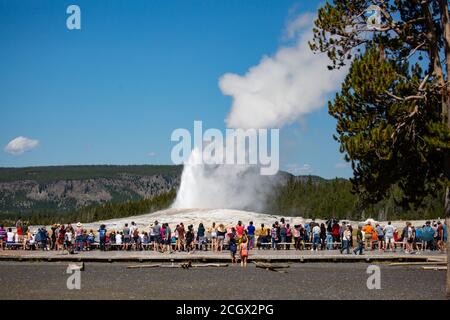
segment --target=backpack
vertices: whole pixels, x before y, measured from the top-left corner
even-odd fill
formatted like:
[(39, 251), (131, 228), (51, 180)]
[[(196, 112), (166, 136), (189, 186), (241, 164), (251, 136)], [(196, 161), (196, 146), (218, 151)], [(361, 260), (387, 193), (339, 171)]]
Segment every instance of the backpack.
[(99, 231), (100, 237), (105, 237), (106, 235), (106, 229), (100, 229)]

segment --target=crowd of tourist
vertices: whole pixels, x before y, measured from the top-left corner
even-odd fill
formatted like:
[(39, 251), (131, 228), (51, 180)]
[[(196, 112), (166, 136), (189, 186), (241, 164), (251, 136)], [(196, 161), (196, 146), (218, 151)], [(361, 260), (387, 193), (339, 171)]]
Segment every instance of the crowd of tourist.
[(241, 220), (234, 226), (213, 223), (206, 227), (201, 223), (194, 229), (193, 225), (186, 226), (182, 223), (172, 227), (167, 223), (154, 222), (145, 230), (140, 230), (134, 222), (124, 224), (122, 230), (109, 230), (102, 224), (98, 230), (86, 229), (81, 223), (64, 225), (54, 224), (49, 229), (42, 227), (34, 229), (19, 219), (13, 227), (0, 226), (0, 249), (52, 250), (65, 254), (72, 254), (97, 248), (101, 250), (151, 250), (163, 253), (183, 251), (191, 253), (197, 250), (230, 251), (233, 263), (238, 253), (245, 266), (249, 251), (254, 249), (267, 250), (339, 250), (343, 253), (363, 254), (364, 250), (394, 251), (399, 248), (408, 253), (420, 250), (437, 250), (444, 251), (447, 236), (445, 224), (438, 221), (427, 221), (423, 226), (414, 226), (408, 221), (400, 231), (389, 222), (385, 225), (369, 221), (360, 224), (354, 229), (351, 224), (333, 219), (318, 224), (314, 219), (303, 224), (292, 225), (283, 218), (269, 226), (262, 224), (257, 228), (251, 220), (246, 226)]

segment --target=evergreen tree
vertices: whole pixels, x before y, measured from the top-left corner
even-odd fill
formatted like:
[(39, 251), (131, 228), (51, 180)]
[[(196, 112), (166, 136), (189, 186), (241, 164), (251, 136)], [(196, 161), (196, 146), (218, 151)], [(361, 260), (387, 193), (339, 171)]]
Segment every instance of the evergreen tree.
[[(401, 191), (400, 203), (405, 207), (422, 204), (427, 197), (437, 195), (441, 188), (445, 188), (444, 214), (449, 234), (450, 232), (450, 86), (448, 76), (450, 68), (450, 21), (449, 2), (445, 0), (397, 0), (391, 1), (335, 0), (320, 7), (313, 31), (314, 37), (310, 44), (312, 50), (326, 52), (331, 61), (330, 70), (351, 64), (350, 71), (334, 101), (329, 103), (329, 113), (337, 119), (337, 138), (347, 159), (351, 161), (354, 174), (352, 181), (354, 189), (365, 203), (376, 202), (385, 197), (393, 186), (398, 185)], [(365, 12), (373, 3), (380, 19), (377, 24), (368, 23), (364, 17)], [(448, 253), (447, 295), (450, 299), (450, 247)]]

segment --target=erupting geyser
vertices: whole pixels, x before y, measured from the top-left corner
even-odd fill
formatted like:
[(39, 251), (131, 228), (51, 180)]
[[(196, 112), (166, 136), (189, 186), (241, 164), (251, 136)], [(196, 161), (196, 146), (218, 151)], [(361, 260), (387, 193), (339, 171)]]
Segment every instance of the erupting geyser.
[(199, 164), (201, 159), (202, 154), (198, 149), (194, 149), (184, 167), (181, 179), (181, 185), (172, 208), (184, 208), (236, 209), (260, 211), (264, 208), (267, 196), (277, 179), (277, 176), (264, 176), (260, 175), (259, 167), (254, 165), (215, 165)]

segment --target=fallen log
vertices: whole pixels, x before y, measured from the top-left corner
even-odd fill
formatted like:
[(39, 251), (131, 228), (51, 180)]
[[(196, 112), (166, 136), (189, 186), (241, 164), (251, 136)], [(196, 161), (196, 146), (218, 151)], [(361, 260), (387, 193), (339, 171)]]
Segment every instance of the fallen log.
[(153, 268), (181, 268), (185, 269), (194, 268), (215, 267), (228, 267), (228, 264), (194, 264), (194, 265), (190, 263), (182, 263), (180, 264), (173, 264), (169, 265), (161, 264), (147, 264), (131, 265), (126, 267), (129, 269), (134, 269)]
[(133, 269), (150, 268), (154, 268), (162, 266), (159, 264), (144, 265), (146, 264), (142, 265), (135, 265), (127, 266), (127, 269)]
[(394, 263), (390, 263), (389, 266), (406, 266), (423, 265), (444, 265), (448, 263), (446, 262), (398, 262)]
[(429, 267), (425, 266), (421, 268), (424, 270), (429, 270), (440, 271), (447, 270), (447, 266), (437, 267), (431, 267), (431, 266)]
[(270, 267), (271, 268), (279, 269), (286, 268), (290, 268), (290, 265), (288, 264), (280, 264), (264, 263), (260, 262), (252, 261), (257, 267), (264, 268)]
[(190, 266), (194, 268), (211, 267), (228, 267), (228, 264), (216, 264), (210, 263), (208, 264), (198, 264), (192, 265)]
[(252, 261), (256, 266), (257, 268), (261, 268), (266, 270), (271, 271), (282, 273), (286, 273), (288, 272), (284, 270), (280, 270), (278, 269), (283, 269), (290, 268), (290, 265), (279, 265), (267, 263), (260, 263), (253, 261)]
[(446, 264), (447, 260), (446, 257), (438, 257), (434, 258), (428, 258), (427, 261), (430, 262), (445, 262)]

